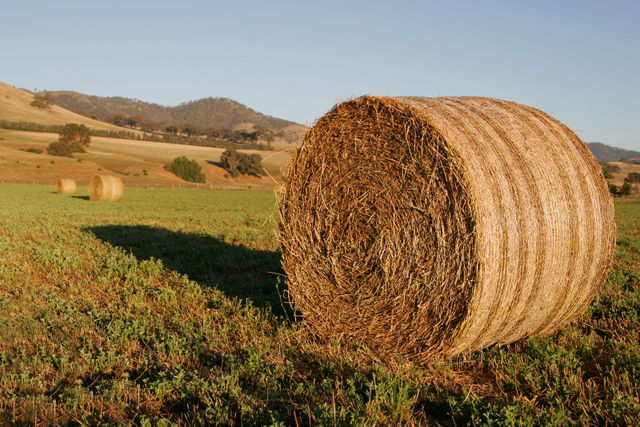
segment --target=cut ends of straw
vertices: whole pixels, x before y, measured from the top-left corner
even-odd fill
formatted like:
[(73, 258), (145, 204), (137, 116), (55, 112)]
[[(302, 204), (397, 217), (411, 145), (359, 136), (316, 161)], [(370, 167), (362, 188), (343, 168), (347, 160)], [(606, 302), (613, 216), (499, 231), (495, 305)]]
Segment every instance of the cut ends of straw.
[(91, 179), (89, 189), (89, 198), (93, 201), (117, 201), (122, 198), (124, 185), (121, 179), (117, 177), (109, 175), (94, 175)]

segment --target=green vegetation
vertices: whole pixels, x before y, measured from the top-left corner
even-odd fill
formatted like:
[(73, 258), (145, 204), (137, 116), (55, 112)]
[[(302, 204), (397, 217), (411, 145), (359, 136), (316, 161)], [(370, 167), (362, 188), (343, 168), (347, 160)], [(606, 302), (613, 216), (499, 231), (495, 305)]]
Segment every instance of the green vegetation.
[(625, 183), (640, 183), (640, 173), (638, 172), (630, 172), (625, 179)]
[(626, 181), (625, 181), (623, 185), (619, 187), (615, 185), (610, 183), (608, 184), (609, 190), (610, 191), (612, 195), (617, 196), (615, 197), (627, 196), (631, 195), (632, 187), (630, 183)]
[(203, 183), (207, 180), (199, 165), (194, 159), (189, 159), (185, 156), (181, 156), (174, 159), (171, 163), (166, 165), (165, 169), (171, 172), (189, 182)]
[(52, 155), (68, 157), (72, 157), (72, 153), (85, 153), (85, 147), (89, 146), (91, 138), (89, 128), (81, 124), (71, 123), (66, 125), (60, 130), (58, 140), (50, 144), (47, 150), (48, 154)]
[(206, 424), (472, 424), (517, 425), (548, 424), (639, 425), (640, 416), (640, 201), (616, 200), (618, 235), (614, 267), (583, 319), (549, 337), (537, 337), (507, 346), (489, 349), (449, 361), (425, 361), (421, 366), (399, 359), (384, 366), (365, 347), (344, 347), (320, 341), (283, 303), (283, 287), (275, 232), (275, 197), (271, 192), (237, 191), (128, 189), (121, 204), (95, 204), (81, 198), (88, 190), (81, 185), (77, 197), (52, 194), (52, 186), (0, 185), (0, 338), (0, 424), (52, 423), (63, 424), (195, 423)]
[(260, 155), (256, 154), (249, 154), (241, 153), (233, 149), (227, 149), (221, 154), (220, 161), (222, 167), (229, 171), (231, 177), (235, 178), (240, 174), (260, 176), (265, 174), (262, 164), (262, 159)]

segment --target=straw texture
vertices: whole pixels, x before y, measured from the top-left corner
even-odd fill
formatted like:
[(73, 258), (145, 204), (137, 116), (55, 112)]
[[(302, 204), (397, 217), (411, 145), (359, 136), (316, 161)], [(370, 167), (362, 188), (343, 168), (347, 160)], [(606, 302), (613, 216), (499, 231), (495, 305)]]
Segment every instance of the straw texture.
[(451, 356), (497, 344), (509, 343), (534, 334), (547, 334), (580, 317), (594, 296), (610, 266), (615, 242), (614, 206), (599, 165), (579, 138), (564, 125), (539, 110), (507, 101), (468, 97), (430, 98), (404, 97), (398, 98), (362, 97), (336, 106), (310, 129), (294, 156), (279, 197), (279, 235), (291, 303), (321, 337), (370, 346), (383, 356), (401, 353), (412, 357)]
[(123, 194), (123, 184), (121, 179), (117, 177), (109, 175), (93, 175), (90, 182), (89, 193), (90, 200), (95, 201), (117, 201), (121, 199)]
[(75, 180), (71, 179), (60, 178), (57, 182), (57, 193), (60, 194), (72, 194), (76, 193), (77, 189), (76, 183)]

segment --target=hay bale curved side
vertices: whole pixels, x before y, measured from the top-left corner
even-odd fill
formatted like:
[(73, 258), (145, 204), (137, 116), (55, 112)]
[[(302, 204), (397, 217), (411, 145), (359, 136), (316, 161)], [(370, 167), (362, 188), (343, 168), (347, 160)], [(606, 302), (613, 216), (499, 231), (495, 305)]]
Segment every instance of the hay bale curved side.
[(575, 134), (545, 113), (519, 104), (487, 98), (395, 98), (363, 97), (338, 105), (311, 128), (293, 158), (280, 197), (280, 237), (291, 302), (322, 337), (366, 343), (383, 354), (402, 353), (411, 356), (445, 355), (449, 356), (556, 330), (582, 314), (598, 289), (611, 262), (615, 240), (614, 205), (597, 162)]
[(121, 199), (123, 194), (123, 183), (121, 179), (117, 177), (109, 175), (94, 175), (91, 179), (89, 189), (89, 198), (93, 201), (117, 201)]
[(60, 194), (74, 194), (77, 190), (76, 182), (73, 179), (59, 178), (57, 182), (57, 193)]

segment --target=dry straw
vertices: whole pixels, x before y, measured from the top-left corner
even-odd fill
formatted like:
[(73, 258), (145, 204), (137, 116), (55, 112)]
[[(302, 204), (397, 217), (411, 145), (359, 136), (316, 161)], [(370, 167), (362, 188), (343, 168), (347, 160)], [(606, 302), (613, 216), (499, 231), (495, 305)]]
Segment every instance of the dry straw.
[(94, 175), (90, 180), (89, 195), (91, 201), (117, 201), (121, 199), (123, 194), (123, 184), (121, 179), (117, 177), (108, 175)]
[(71, 179), (61, 178), (57, 180), (57, 193), (60, 194), (72, 194), (76, 193), (77, 189), (75, 180)]
[(401, 353), (418, 359), (433, 356), (451, 356), (497, 344), (509, 343), (534, 334), (547, 334), (581, 316), (594, 296), (610, 266), (615, 240), (614, 206), (598, 164), (580, 139), (564, 125), (539, 110), (510, 102), (485, 98), (460, 97), (438, 98), (401, 98), (361, 97), (336, 106), (310, 129), (292, 160), (280, 197), (280, 237), (291, 302), (320, 336), (344, 342), (368, 345), (383, 356)]

